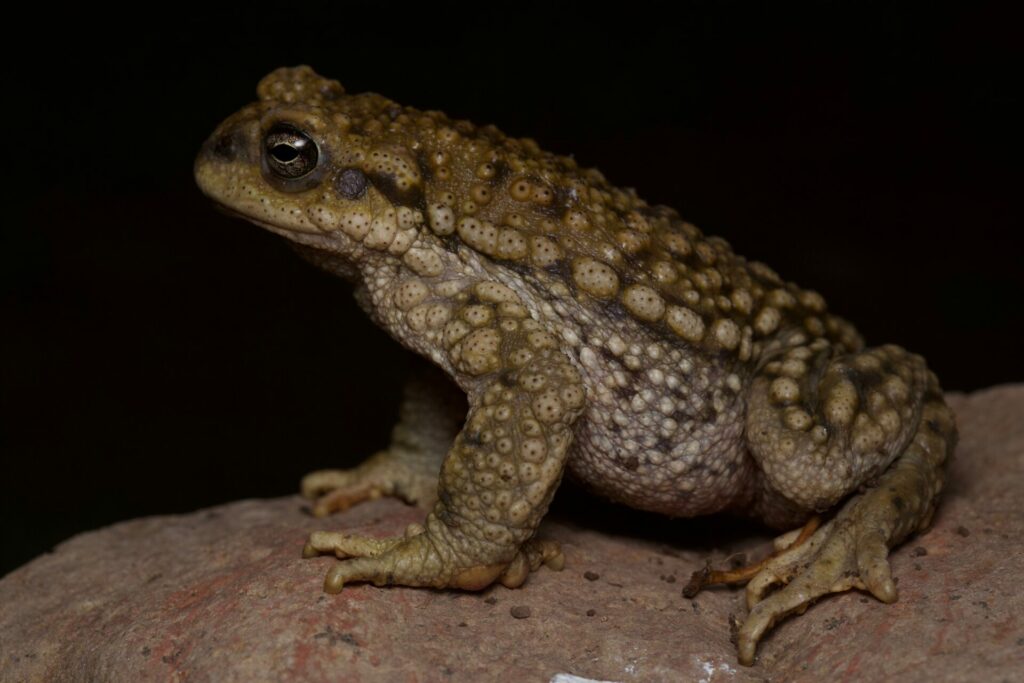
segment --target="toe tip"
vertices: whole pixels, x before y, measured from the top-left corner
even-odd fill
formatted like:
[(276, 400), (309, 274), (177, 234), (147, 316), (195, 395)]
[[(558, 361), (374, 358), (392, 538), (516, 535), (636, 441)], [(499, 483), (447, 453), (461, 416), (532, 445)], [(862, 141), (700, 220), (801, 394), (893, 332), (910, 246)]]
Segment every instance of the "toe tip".
[(880, 584), (872, 587), (871, 592), (875, 597), (884, 603), (890, 604), (898, 601), (898, 591), (893, 581), (889, 579)]
[(753, 666), (756, 653), (756, 643), (741, 641), (738, 647), (738, 660), (741, 665), (746, 666)]
[(330, 594), (336, 594), (341, 592), (344, 586), (344, 580), (339, 566), (331, 569), (327, 574), (324, 581), (324, 592)]
[(557, 553), (545, 559), (544, 563), (547, 568), (553, 571), (560, 572), (565, 568), (565, 556), (560, 550)]

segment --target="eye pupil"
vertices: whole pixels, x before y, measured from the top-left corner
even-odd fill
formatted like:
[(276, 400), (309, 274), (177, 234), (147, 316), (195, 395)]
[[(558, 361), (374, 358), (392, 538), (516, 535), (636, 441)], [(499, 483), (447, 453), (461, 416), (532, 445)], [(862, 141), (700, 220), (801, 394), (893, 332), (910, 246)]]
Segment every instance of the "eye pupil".
[(299, 151), (294, 147), (288, 144), (278, 144), (272, 148), (270, 152), (276, 160), (283, 163), (287, 163), (296, 159), (299, 155)]

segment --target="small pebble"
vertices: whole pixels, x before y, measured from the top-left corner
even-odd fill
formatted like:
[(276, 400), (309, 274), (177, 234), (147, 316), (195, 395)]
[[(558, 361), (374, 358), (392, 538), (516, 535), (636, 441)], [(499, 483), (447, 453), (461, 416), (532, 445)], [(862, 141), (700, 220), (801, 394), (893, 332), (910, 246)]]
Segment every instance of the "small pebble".
[(512, 607), (510, 610), (510, 615), (517, 619), (523, 619), (531, 617), (531, 608), (528, 606), (518, 605)]
[(597, 573), (592, 571), (586, 571), (584, 574), (584, 578), (589, 581), (594, 581), (598, 580), (601, 576)]
[(921, 546), (918, 546), (913, 549), (911, 553), (912, 557), (922, 557), (928, 554), (928, 550)]
[(596, 615), (596, 610), (592, 609), (588, 609), (586, 613), (587, 617), (591, 617)]
[(962, 537), (968, 537), (970, 534), (970, 530), (964, 526), (959, 526), (955, 531), (955, 533)]

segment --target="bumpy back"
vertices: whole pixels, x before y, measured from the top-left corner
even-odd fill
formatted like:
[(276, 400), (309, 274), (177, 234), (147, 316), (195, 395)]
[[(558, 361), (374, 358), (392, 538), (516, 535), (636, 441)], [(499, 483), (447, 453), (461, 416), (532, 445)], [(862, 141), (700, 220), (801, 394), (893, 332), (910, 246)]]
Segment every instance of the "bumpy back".
[(579, 168), (573, 159), (544, 152), (532, 139), (512, 139), (493, 127), (452, 120), (440, 112), (415, 110), (375, 94), (347, 95), (339, 83), (320, 77), (307, 67), (277, 70), (261, 82), (258, 93), (264, 101), (301, 103), (332, 123), (345, 138), (338, 164), (360, 169), (393, 204), (420, 212), (433, 233), (452, 248), (463, 245), (563, 296), (572, 296), (588, 308), (599, 307), (608, 315), (628, 315), (657, 333), (746, 361), (760, 357), (766, 340), (786, 331), (803, 339), (826, 337), (839, 347), (854, 351), (863, 344), (849, 323), (827, 313), (822, 296), (783, 281), (768, 266), (736, 256), (724, 239), (707, 236), (668, 207), (647, 205), (634, 191), (612, 187), (598, 170)]

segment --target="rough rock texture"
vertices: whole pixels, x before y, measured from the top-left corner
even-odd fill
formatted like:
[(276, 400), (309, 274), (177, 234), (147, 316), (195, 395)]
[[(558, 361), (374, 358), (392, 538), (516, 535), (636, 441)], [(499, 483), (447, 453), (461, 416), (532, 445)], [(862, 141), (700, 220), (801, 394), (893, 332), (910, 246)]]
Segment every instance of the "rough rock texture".
[[(634, 535), (577, 511), (571, 521), (547, 520), (540, 532), (564, 543), (567, 570), (536, 572), (518, 591), (495, 587), (478, 594), (351, 585), (336, 597), (320, 592), (331, 558), (299, 559), (309, 530), (338, 528), (379, 536), (399, 533), (422, 513), (393, 501), (373, 501), (330, 519), (311, 519), (299, 498), (239, 502), (185, 515), (134, 520), (77, 536), (0, 580), (0, 681), (186, 680), (191, 681), (402, 681), (551, 680), (559, 674), (614, 681), (913, 680), (1019, 680), (1024, 674), (1024, 598), (1018, 584), (1024, 574), (1024, 386), (1016, 385), (950, 398), (960, 423), (961, 439), (949, 489), (932, 530), (895, 551), (892, 565), (900, 587), (900, 601), (889, 607), (857, 592), (825, 598), (800, 618), (787, 620), (763, 641), (755, 667), (739, 667), (729, 636), (729, 613), (744, 614), (741, 590), (719, 589), (703, 593), (692, 603), (679, 595), (683, 583), (708, 555), (687, 531), (711, 528), (699, 522), (675, 521), (680, 536)], [(764, 538), (725, 538), (711, 557), (720, 562), (737, 549), (764, 552)]]

